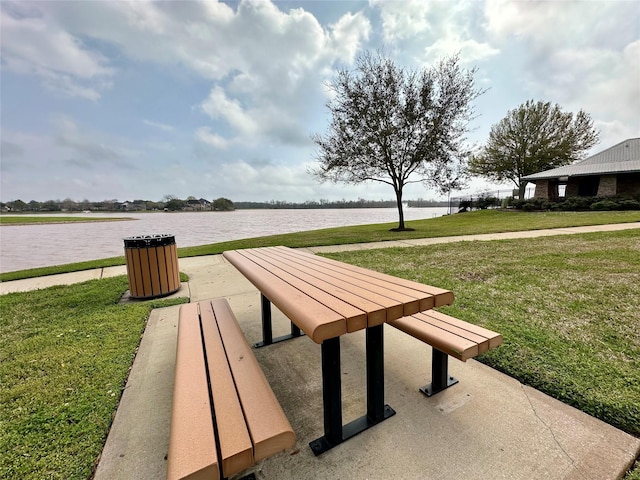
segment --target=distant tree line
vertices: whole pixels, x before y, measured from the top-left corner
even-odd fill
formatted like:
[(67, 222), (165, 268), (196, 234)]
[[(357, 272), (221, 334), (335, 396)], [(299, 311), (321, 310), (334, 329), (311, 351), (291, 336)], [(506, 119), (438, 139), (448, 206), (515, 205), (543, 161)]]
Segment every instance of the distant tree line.
[[(360, 208), (396, 208), (396, 200), (367, 200), (363, 199), (330, 201), (326, 199), (312, 200), (302, 202), (272, 201), (264, 202), (234, 202), (225, 198), (221, 198), (211, 201), (201, 198), (189, 197), (184, 200), (171, 195), (166, 195), (163, 201), (137, 200), (129, 201), (107, 200), (96, 202), (85, 200), (77, 202), (70, 199), (60, 200), (50, 200), (43, 202), (34, 201), (26, 202), (19, 200), (4, 203), (0, 203), (0, 209), (4, 212), (120, 212), (147, 211), (231, 211), (237, 209), (337, 209)], [(441, 201), (417, 199), (408, 201), (406, 206), (415, 208), (426, 207), (445, 207), (449, 204), (445, 201)]]
[[(236, 202), (235, 205), (237, 209), (339, 209), (362, 208), (396, 208), (396, 200), (367, 200), (360, 198), (356, 200), (345, 200), (331, 201), (324, 199), (306, 201), (302, 203), (281, 201), (259, 202)], [(445, 207), (449, 204), (445, 201), (440, 201), (417, 199), (419, 200), (409, 200), (406, 204), (410, 207)]]
[(202, 198), (198, 199), (190, 196), (185, 201), (169, 194), (163, 200), (158, 202), (147, 200), (137, 200), (120, 202), (116, 199), (95, 202), (87, 200), (77, 202), (68, 198), (64, 200), (51, 200), (40, 202), (33, 200), (27, 203), (19, 199), (12, 202), (0, 203), (0, 210), (4, 212), (120, 212), (147, 211), (230, 211), (235, 209), (233, 202), (223, 197), (212, 201)]

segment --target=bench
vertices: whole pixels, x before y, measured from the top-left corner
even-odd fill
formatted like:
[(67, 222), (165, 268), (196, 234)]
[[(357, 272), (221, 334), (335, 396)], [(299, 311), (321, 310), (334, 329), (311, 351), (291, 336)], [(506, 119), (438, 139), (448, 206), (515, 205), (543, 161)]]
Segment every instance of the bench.
[(179, 318), (175, 374), (167, 475), (168, 480), (186, 480), (227, 478), (249, 468), (259, 461), (294, 446), (295, 440), (294, 432), (249, 346), (226, 299), (215, 299), (181, 306)]
[(423, 312), (393, 320), (388, 320), (388, 324), (432, 346), (432, 383), (420, 388), (421, 392), (431, 396), (457, 383), (458, 380), (448, 375), (448, 355), (460, 360), (465, 361), (502, 344), (503, 338), (500, 334), (433, 310)]

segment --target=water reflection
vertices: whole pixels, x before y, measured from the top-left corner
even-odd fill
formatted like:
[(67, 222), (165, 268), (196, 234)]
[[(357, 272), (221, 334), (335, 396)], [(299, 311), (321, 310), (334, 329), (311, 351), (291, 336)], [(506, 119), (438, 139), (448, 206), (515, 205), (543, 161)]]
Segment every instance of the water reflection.
[[(134, 221), (52, 224), (0, 227), (0, 271), (4, 272), (44, 266), (49, 266), (123, 255), (123, 238), (130, 236), (166, 233), (175, 235), (178, 247), (202, 245), (229, 240), (342, 226), (376, 223), (397, 222), (397, 210), (392, 208), (370, 209), (271, 210), (240, 210), (233, 212), (134, 213), (116, 214), (87, 214), (93, 217), (131, 217)], [(446, 214), (447, 208), (405, 208), (405, 221), (429, 218)]]

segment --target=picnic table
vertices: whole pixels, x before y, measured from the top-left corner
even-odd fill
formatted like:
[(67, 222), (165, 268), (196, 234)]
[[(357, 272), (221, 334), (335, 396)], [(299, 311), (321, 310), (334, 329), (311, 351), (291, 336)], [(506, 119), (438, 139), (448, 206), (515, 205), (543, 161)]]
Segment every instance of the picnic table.
[[(395, 411), (384, 402), (383, 325), (388, 322), (452, 303), (455, 297), (451, 291), (399, 278), (286, 247), (264, 247), (223, 252), (224, 257), (233, 265), (261, 292), (263, 341), (256, 346), (264, 346), (305, 335), (321, 346), (321, 360), (323, 392), (324, 435), (310, 443), (311, 450), (318, 455), (394, 415)], [(361, 330), (366, 330), (366, 385), (367, 411), (365, 415), (344, 425), (342, 415), (340, 336)], [(287, 316), (291, 323), (291, 334), (273, 339), (271, 320), (271, 302)]]

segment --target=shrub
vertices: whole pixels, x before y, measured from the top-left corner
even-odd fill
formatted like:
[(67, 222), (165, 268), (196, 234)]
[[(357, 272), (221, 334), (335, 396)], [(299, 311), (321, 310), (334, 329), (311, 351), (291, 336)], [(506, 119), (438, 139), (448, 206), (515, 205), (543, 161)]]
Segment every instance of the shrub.
[(511, 203), (516, 209), (520, 209), (524, 211), (546, 210), (559, 211), (576, 211), (597, 210), (601, 211), (624, 210), (640, 210), (640, 198), (591, 197), (568, 197), (559, 202), (554, 202), (544, 199), (515, 200)]
[(622, 199), (617, 202), (620, 210), (640, 210), (640, 201), (633, 199)]
[(595, 210), (616, 210), (618, 209), (618, 205), (619, 204), (614, 201), (610, 200), (603, 200), (592, 203), (590, 206), (590, 209)]
[(459, 202), (459, 212), (466, 212), (472, 209), (473, 203), (471, 200), (463, 200)]
[(563, 203), (562, 201), (561, 209), (567, 211), (573, 211), (588, 210), (594, 201), (594, 197), (567, 197)]

